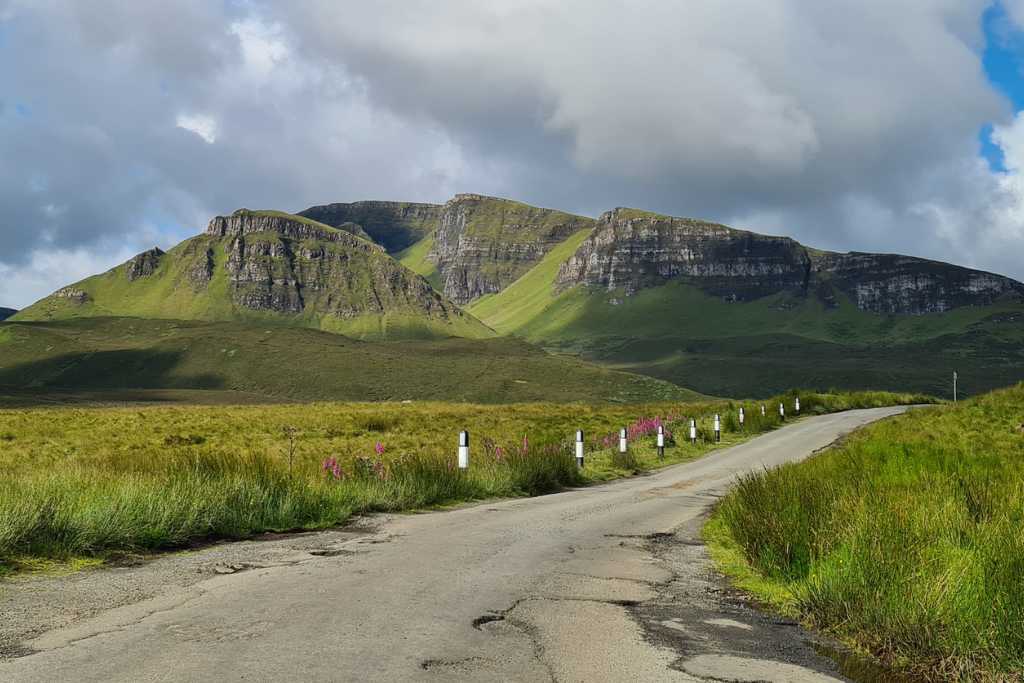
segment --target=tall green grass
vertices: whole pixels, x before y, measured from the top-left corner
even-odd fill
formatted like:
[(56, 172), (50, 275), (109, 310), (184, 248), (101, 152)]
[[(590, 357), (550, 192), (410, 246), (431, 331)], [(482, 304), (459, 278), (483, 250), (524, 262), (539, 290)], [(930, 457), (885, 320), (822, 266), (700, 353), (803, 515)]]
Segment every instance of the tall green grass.
[(810, 622), (850, 640), (896, 666), (924, 676), (943, 678), (1019, 680), (1024, 669), (1024, 384), (959, 404), (919, 411), (869, 427), (835, 449), (807, 461), (741, 478), (735, 490), (722, 501), (708, 531), (723, 551), (733, 545), (759, 577), (754, 591), (783, 603)]
[[(0, 567), (17, 567), (25, 558), (65, 558), (178, 547), (208, 539), (245, 537), (261, 531), (321, 528), (337, 524), (358, 513), (407, 510), (495, 497), (538, 495), (697, 457), (715, 447), (710, 435), (712, 414), (732, 415), (739, 404), (725, 402), (628, 406), (518, 405), (514, 406), (365, 404), (25, 409), (0, 411)], [(672, 430), (681, 430), (691, 416), (700, 420), (702, 437), (697, 446), (681, 443), (660, 460), (655, 453), (653, 432), (638, 433), (625, 457), (601, 443), (623, 426), (661, 421)], [(867, 394), (860, 396), (806, 394), (801, 398), (809, 412), (923, 400), (913, 395)], [(723, 444), (735, 443), (780, 424), (773, 411), (763, 420), (754, 416), (754, 404), (746, 405), (751, 418), (742, 430), (726, 419)], [(470, 470), (461, 473), (455, 466), (455, 434), (465, 427), (474, 434)], [(578, 470), (570, 442), (577, 427), (588, 435), (587, 467)]]

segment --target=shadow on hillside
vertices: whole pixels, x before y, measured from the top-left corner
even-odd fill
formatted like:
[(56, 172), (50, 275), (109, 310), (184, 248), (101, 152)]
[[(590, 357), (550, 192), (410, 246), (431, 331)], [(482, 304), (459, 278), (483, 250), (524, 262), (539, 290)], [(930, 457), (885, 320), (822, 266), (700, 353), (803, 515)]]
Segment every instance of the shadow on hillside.
[(184, 354), (180, 352), (141, 350), (115, 350), (64, 354), (0, 368), (0, 386), (11, 390), (35, 392), (50, 389), (88, 389), (92, 390), (173, 388), (180, 389), (224, 389), (226, 383), (222, 377), (210, 373), (187, 375), (176, 372), (182, 361)]

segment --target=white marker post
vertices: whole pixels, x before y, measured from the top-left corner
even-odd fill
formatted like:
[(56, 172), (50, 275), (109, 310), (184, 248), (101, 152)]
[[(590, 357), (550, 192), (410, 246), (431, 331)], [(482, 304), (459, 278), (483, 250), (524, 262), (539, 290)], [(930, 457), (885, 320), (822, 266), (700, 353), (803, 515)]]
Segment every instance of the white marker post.
[(721, 439), (721, 422), (719, 414), (715, 414), (714, 419), (714, 425), (715, 437), (716, 443), (719, 443)]
[(697, 441), (697, 433), (696, 420), (691, 418), (690, 427), (690, 437), (691, 443), (695, 445)]
[(459, 469), (463, 470), (467, 470), (469, 466), (469, 431), (461, 431), (459, 435), (458, 464)]
[(958, 400), (957, 395), (957, 387), (958, 375), (957, 371), (953, 371), (953, 400), (955, 404)]
[(785, 411), (784, 404), (780, 401), (779, 407), (779, 411), (780, 419), (784, 421), (785, 419)]
[(665, 440), (664, 428), (662, 425), (658, 425), (657, 442), (658, 454), (659, 458), (664, 458)]
[(766, 416), (766, 408), (764, 404), (762, 404), (761, 407), (761, 416), (764, 417)]
[(577, 430), (576, 434), (575, 451), (577, 463), (580, 469), (584, 467), (584, 435), (583, 430)]
[(738, 417), (741, 430), (744, 426), (745, 420), (745, 415), (744, 408), (740, 406)]
[(799, 397), (795, 397), (795, 413), (799, 415), (800, 409), (800, 401)]
[(624, 454), (628, 451), (627, 431), (625, 428), (620, 429), (619, 442), (619, 452)]

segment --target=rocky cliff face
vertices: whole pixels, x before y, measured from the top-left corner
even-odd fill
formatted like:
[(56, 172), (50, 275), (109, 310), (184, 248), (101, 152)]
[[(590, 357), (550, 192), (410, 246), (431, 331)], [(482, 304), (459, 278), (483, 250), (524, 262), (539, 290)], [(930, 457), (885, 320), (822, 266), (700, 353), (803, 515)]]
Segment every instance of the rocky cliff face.
[(391, 254), (401, 251), (421, 239), (437, 226), (442, 206), (434, 204), (378, 201), (361, 201), (350, 203), (335, 203), (317, 206), (302, 211), (299, 215), (327, 225), (352, 232), (357, 235), (361, 233), (380, 245)]
[(560, 269), (556, 283), (562, 288), (578, 284), (621, 290), (628, 294), (672, 280), (682, 281), (729, 300), (751, 300), (781, 292), (818, 296), (827, 304), (835, 305), (837, 291), (848, 297), (859, 309), (878, 313), (915, 315), (949, 310), (962, 305), (987, 305), (1003, 297), (1024, 298), (1024, 285), (1009, 278), (912, 257), (858, 253), (840, 254), (809, 250), (790, 238), (766, 236), (692, 219), (674, 218), (631, 209), (619, 209), (602, 214), (594, 232)]
[(593, 226), (593, 219), (553, 210), (538, 208), (512, 201), (472, 194), (460, 194), (445, 204), (441, 212), (430, 258), (438, 267), (443, 284), (443, 293), (458, 304), (465, 304), (483, 295), (499, 291), (513, 282), (539, 261), (551, 249), (574, 232)]
[(790, 238), (766, 236), (731, 229), (721, 225), (691, 219), (675, 218), (629, 209), (618, 208), (602, 215), (593, 233), (560, 269), (556, 283), (563, 287), (581, 283), (622, 290), (628, 295), (642, 288), (662, 284), (668, 280), (684, 280), (717, 295), (734, 299), (751, 299), (782, 289), (806, 289), (812, 263), (804, 248)]
[[(206, 233), (220, 242), (226, 256), (225, 264), (232, 298), (237, 305), (253, 310), (295, 314), (310, 313), (349, 318), (370, 313), (385, 313), (393, 311), (413, 311), (443, 318), (463, 315), (456, 307), (447, 302), (422, 278), (409, 271), (385, 254), (382, 247), (345, 231), (292, 217), (258, 212), (238, 211), (230, 216), (213, 218)], [(200, 269), (200, 275), (206, 276), (206, 269)]]
[(142, 277), (147, 277), (153, 274), (157, 269), (161, 259), (165, 253), (160, 248), (154, 248), (138, 255), (129, 260), (125, 265), (125, 270), (126, 276), (129, 281), (134, 281)]
[(830, 281), (837, 289), (845, 294), (862, 310), (883, 314), (906, 314), (917, 315), (947, 311), (962, 306), (988, 305), (1005, 298), (1018, 299), (1024, 298), (1024, 284), (1002, 276), (924, 259), (895, 255), (851, 252), (843, 254), (835, 253), (817, 254), (813, 256), (815, 277), (823, 281)]

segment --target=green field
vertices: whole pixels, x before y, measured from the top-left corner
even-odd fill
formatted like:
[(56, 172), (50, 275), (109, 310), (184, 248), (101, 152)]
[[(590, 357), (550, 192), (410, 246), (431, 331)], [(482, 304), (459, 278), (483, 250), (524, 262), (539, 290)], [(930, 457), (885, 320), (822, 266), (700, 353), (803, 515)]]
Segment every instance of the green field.
[[(293, 405), (205, 406), (54, 407), (0, 411), (0, 566), (13, 571), (45, 558), (61, 560), (178, 547), (202, 540), (243, 537), (260, 531), (330, 527), (361, 511), (413, 509), (500, 496), (532, 495), (632, 474), (657, 466), (690, 459), (711, 450), (711, 415), (723, 413), (724, 446), (779, 425), (774, 410), (763, 420), (750, 403), (745, 430), (739, 431), (735, 416), (739, 404), (729, 402), (669, 403), (638, 405), (567, 405), (563, 404), (485, 405), (436, 403), (328, 403)], [(805, 413), (927, 400), (921, 396), (879, 394), (801, 395)], [(691, 417), (699, 419), (700, 443), (672, 445), (661, 462), (653, 449), (654, 427), (659, 421), (673, 431)], [(472, 433), (472, 468), (462, 476), (454, 467), (458, 431), (465, 429)], [(576, 429), (585, 429), (588, 453), (586, 468), (578, 471), (569, 444)], [(628, 426), (634, 439), (626, 457), (611, 451), (619, 428)], [(338, 463), (338, 476), (323, 467)]]
[(242, 392), (292, 400), (356, 400), (360, 401), (433, 400), (503, 403), (534, 401), (571, 402), (633, 402), (694, 399), (699, 395), (666, 382), (589, 365), (577, 359), (552, 355), (516, 339), (460, 339), (366, 342), (315, 330), (272, 324), (221, 323), (133, 318), (82, 318), (48, 323), (7, 322), (0, 324), (0, 393), (12, 394), (56, 390), (194, 389)]
[(734, 492), (724, 499), (706, 530), (716, 556), (741, 585), (759, 597), (882, 658), (889, 665), (938, 680), (1019, 680), (1024, 669), (1024, 416), (1024, 384), (953, 405), (918, 411), (863, 429), (838, 448), (801, 463), (742, 478)]

